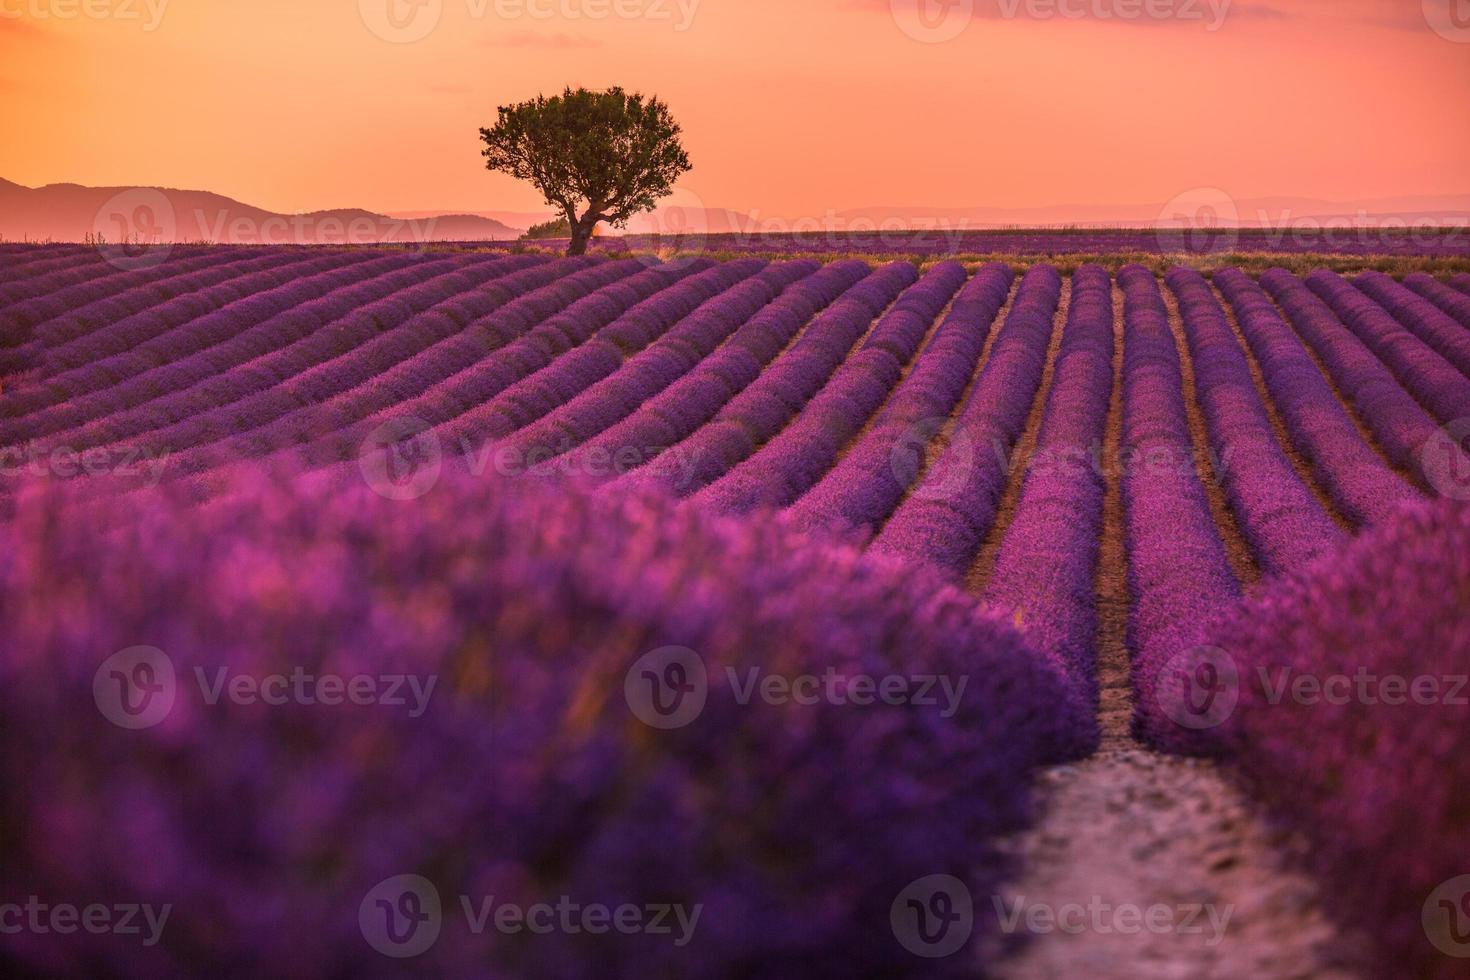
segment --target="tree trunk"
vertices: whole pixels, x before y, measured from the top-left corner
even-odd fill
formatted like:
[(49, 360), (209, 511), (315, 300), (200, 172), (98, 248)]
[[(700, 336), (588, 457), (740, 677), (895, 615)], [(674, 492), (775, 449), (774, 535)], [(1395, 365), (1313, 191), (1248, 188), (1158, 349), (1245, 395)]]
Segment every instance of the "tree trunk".
[(598, 219), (589, 215), (578, 221), (571, 222), (571, 240), (566, 254), (571, 257), (585, 254), (597, 223)]

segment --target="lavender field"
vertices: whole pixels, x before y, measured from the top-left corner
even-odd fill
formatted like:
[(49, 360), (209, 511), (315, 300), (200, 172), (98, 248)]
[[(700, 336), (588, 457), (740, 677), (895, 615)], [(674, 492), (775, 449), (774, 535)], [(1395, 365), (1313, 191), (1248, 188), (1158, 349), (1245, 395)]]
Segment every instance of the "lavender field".
[[(146, 250), (0, 244), (0, 815), (0, 960), (12, 975), (600, 977), (1049, 976), (1075, 937), (1010, 913), (1008, 898), (1044, 860), (1030, 845), (1066, 807), (1055, 789), (1122, 758), (1238, 790), (1279, 847), (1268, 870), (1306, 883), (1288, 911), (1231, 890), (1245, 851), (1170, 865), (1166, 843), (1127, 860), (1165, 867), (1173, 890), (1138, 904), (1223, 910), (1219, 935), (1174, 930), (1163, 953), (1207, 976), (1465, 976), (1470, 923), (1470, 700), (1470, 275), (1328, 269), (1059, 266), (1044, 254), (1155, 251), (1111, 232), (966, 234), (960, 253), (1012, 252), (1011, 261), (873, 260), (859, 243), (840, 259), (745, 257), (655, 257), (629, 242), (568, 259), (540, 252), (191, 246)], [(1470, 257), (1470, 238), (1446, 234), (1412, 256)], [(86, 928), (88, 908), (115, 919), (133, 906), (137, 931)], [(28, 899), (45, 894), (83, 906), (70, 926)], [(1239, 231), (1240, 250), (1275, 251), (1256, 232)]]

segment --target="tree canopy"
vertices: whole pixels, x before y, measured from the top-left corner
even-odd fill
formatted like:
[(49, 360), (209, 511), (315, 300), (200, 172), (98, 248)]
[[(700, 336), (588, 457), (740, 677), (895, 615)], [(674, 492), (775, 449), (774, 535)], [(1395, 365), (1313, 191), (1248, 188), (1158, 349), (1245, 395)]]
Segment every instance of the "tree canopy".
[(530, 182), (541, 191), (547, 204), (560, 210), (569, 224), (572, 241), (567, 254), (582, 254), (599, 221), (622, 228), (634, 214), (653, 210), (658, 200), (672, 192), (674, 182), (691, 167), (679, 137), (681, 130), (664, 102), (614, 87), (604, 91), (568, 88), (560, 95), (500, 107), (496, 126), (481, 129), (487, 168)]

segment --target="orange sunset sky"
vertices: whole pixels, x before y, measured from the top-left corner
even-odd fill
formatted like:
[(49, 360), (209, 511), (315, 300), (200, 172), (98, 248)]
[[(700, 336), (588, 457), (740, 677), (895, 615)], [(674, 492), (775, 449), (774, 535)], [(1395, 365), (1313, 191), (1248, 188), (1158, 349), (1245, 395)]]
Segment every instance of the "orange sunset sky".
[[(493, 121), (497, 105), (572, 85), (621, 86), (663, 96), (681, 122), (694, 169), (683, 185), (704, 204), (792, 217), (865, 206), (1039, 206), (1155, 202), (1206, 185), (1240, 196), (1298, 195), (1353, 202), (1388, 196), (1470, 193), (1470, 0), (1240, 0), (1131, 0), (1174, 13), (1161, 19), (1117, 16), (1130, 0), (1059, 0), (1079, 17), (1044, 16), (1058, 0), (892, 0), (900, 6), (925, 3), (931, 22), (874, 0), (0, 0), (0, 177), (23, 183), (146, 184), (211, 190), (278, 211), (354, 206), (383, 210), (541, 210), (535, 190), (483, 169), (477, 130)], [(919, 40), (926, 24), (960, 28), (950, 40)]]

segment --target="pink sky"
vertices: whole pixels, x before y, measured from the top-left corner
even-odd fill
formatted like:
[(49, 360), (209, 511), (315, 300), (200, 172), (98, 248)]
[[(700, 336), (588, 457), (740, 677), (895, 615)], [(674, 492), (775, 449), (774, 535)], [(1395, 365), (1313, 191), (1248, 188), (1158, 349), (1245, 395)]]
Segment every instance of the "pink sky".
[[(681, 200), (795, 218), (862, 206), (1038, 206), (1161, 202), (1198, 187), (1219, 187), (1235, 197), (1298, 195), (1352, 202), (1378, 197), (1470, 193), (1470, 0), (897, 0), (826, 0), (0, 0), (0, 176), (23, 183), (149, 184), (208, 189), (282, 212), (349, 205), (380, 209), (540, 210), (536, 191), (483, 169), (477, 133), (501, 104), (574, 85), (618, 85), (663, 96), (683, 125), (694, 170), (684, 181)], [(917, 1), (935, 17), (923, 23), (902, 8)]]

